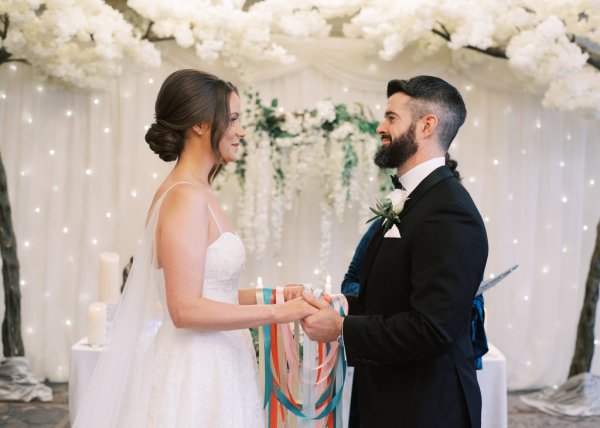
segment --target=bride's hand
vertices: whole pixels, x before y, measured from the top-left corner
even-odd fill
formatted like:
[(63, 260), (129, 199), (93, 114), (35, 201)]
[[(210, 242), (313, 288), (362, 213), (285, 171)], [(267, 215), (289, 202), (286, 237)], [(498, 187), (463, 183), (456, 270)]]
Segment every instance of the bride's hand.
[(299, 297), (281, 304), (273, 305), (275, 313), (274, 323), (279, 324), (300, 320), (319, 311), (302, 297)]
[(301, 297), (304, 290), (304, 286), (300, 284), (288, 284), (284, 286), (283, 294), (284, 292), (284, 301), (287, 302), (294, 299)]

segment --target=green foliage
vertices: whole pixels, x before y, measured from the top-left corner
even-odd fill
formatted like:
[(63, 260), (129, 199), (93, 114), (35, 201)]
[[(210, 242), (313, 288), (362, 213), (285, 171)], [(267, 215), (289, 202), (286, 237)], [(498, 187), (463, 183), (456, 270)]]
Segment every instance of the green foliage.
[[(319, 119), (317, 109), (298, 111), (287, 115), (280, 111), (278, 99), (274, 99), (269, 103), (265, 105), (262, 101), (258, 92), (247, 91), (245, 95), (248, 107), (246, 111), (245, 123), (250, 135), (260, 138), (266, 135), (269, 140), (271, 155), (272, 168), (277, 191), (281, 192), (286, 184), (286, 172), (282, 159), (292, 151), (300, 148), (317, 144), (325, 144), (329, 153), (332, 144), (343, 144), (343, 170), (339, 179), (347, 190), (354, 170), (358, 164), (358, 156), (355, 149), (355, 142), (356, 134), (364, 134), (375, 137), (378, 124), (364, 105), (357, 103), (351, 112), (346, 104), (334, 104), (335, 116), (333, 120)], [(244, 186), (248, 152), (255, 145), (250, 145), (247, 140), (242, 140), (241, 144), (243, 149), (242, 154), (236, 165), (235, 173), (241, 186)], [(345, 124), (352, 124), (354, 130), (345, 137), (338, 140), (332, 137), (332, 133)], [(286, 122), (290, 116), (301, 123), (301, 132), (294, 134), (290, 132)], [(280, 144), (285, 140), (288, 144)]]

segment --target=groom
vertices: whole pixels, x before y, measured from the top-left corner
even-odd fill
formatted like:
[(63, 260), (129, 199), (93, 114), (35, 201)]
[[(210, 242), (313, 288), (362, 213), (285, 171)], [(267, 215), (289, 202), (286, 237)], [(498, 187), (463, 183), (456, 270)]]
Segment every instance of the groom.
[(486, 232), (481, 217), (470, 196), (445, 164), (444, 156), (466, 117), (465, 105), (457, 89), (438, 77), (418, 76), (408, 80), (393, 80), (388, 83), (386, 113), (377, 130), (383, 145), (375, 157), (375, 163), (382, 168), (396, 168), (400, 183), (409, 193), (398, 223), (387, 234), (382, 227), (376, 231), (367, 249), (361, 271), (359, 297), (347, 296), (350, 306), (349, 315), (343, 318), (321, 301), (305, 294), (305, 298), (321, 310), (303, 321), (303, 329), (311, 339), (325, 342), (337, 340), (344, 343), (348, 364), (355, 367), (350, 427), (375, 428), (392, 426), (415, 427), (480, 427), (481, 401), (470, 337), (471, 304), (483, 276), (488, 250)]

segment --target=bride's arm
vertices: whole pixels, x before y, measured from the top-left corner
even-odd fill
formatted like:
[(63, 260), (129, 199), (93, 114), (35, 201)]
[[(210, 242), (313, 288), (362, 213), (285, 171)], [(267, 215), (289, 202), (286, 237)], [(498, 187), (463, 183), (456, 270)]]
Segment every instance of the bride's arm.
[(238, 290), (238, 300), (240, 305), (256, 305), (257, 302), (256, 297), (256, 289), (254, 288), (242, 288)]
[(282, 323), (302, 318), (317, 310), (301, 299), (278, 305), (238, 305), (223, 303), (201, 297), (206, 253), (209, 242), (209, 231), (210, 217), (206, 197), (200, 188), (189, 186), (178, 186), (169, 192), (164, 201), (159, 214), (157, 237), (157, 256), (164, 273), (168, 311), (175, 326), (185, 328), (195, 328), (205, 330), (227, 330), (251, 327), (271, 323)]
[[(238, 300), (241, 305), (253, 305), (257, 304), (256, 295), (257, 288), (240, 288), (238, 291)], [(287, 284), (284, 288), (284, 299), (286, 302), (297, 298), (302, 297), (302, 293), (304, 290), (304, 286), (299, 284)]]

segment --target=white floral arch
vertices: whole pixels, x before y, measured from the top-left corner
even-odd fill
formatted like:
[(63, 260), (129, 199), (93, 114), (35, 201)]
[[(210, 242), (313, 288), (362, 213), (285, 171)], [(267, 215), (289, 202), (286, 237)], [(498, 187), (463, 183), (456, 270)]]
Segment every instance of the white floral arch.
[[(470, 112), (452, 150), (468, 188), (486, 219), (491, 248), (486, 277), (518, 262), (522, 267), (486, 296), (490, 339), (507, 355), (511, 390), (560, 383), (566, 377), (594, 232), (600, 210), (598, 191), (600, 155), (600, 125), (593, 115), (541, 108), (542, 91), (513, 70), (507, 61), (481, 56), (466, 65), (456, 54), (444, 49), (423, 61), (414, 59), (421, 47), (410, 46), (391, 61), (381, 61), (371, 40), (330, 37), (311, 41), (274, 33), (271, 38), (297, 57), (293, 64), (272, 64), (244, 59), (245, 81), (220, 59), (209, 65), (172, 41), (158, 43), (162, 59), (160, 68), (143, 69), (124, 59), (120, 76), (105, 78), (104, 91), (76, 91), (52, 87), (34, 77), (33, 68), (17, 62), (0, 66), (0, 126), (4, 133), (0, 146), (7, 173), (21, 262), (23, 332), (27, 353), (38, 375), (55, 380), (67, 379), (70, 345), (85, 334), (87, 304), (97, 297), (98, 252), (105, 250), (118, 251), (123, 264), (131, 253), (155, 186), (171, 166), (160, 162), (143, 143), (144, 128), (152, 119), (152, 107), (160, 82), (174, 69), (185, 67), (203, 68), (240, 83), (242, 91), (251, 87), (267, 102), (276, 97), (285, 112), (314, 108), (323, 98), (348, 105), (358, 100), (369, 107), (377, 119), (385, 102), (384, 89), (388, 79), (424, 74), (440, 75), (455, 84), (464, 95)], [(322, 267), (320, 258), (322, 183), (314, 169), (297, 178), (304, 181), (301, 195), (293, 197), (293, 208), (283, 216), (282, 249), (278, 257), (267, 251), (262, 259), (249, 258), (242, 284), (249, 285), (260, 275), (268, 285), (291, 281), (321, 282), (324, 268), (332, 277), (334, 289), (338, 286), (360, 235), (360, 210), (370, 201), (358, 201), (347, 206), (343, 222), (331, 216), (331, 252)], [(220, 180), (222, 200), (238, 225), (243, 214), (237, 209), (241, 193), (233, 173)], [(362, 183), (365, 191), (377, 192), (378, 184)], [(598, 356), (592, 370), (600, 373)], [(591, 100), (598, 93), (588, 90)]]
[[(600, 112), (600, 48), (600, 3), (596, 0), (492, 0), (473, 2), (469, 0), (419, 0), (408, 3), (389, 0), (308, 0), (290, 2), (285, 0), (230, 0), (219, 2), (208, 0), (79, 0), (6, 0), (0, 7), (0, 61), (24, 61), (32, 64), (48, 77), (82, 87), (101, 88), (107, 77), (120, 74), (123, 57), (129, 56), (142, 66), (159, 66), (161, 59), (156, 44), (162, 40), (173, 40), (180, 46), (193, 49), (200, 60), (210, 62), (220, 57), (226, 66), (243, 74), (242, 70), (248, 61), (278, 61), (287, 65), (297, 60), (294, 52), (276, 40), (281, 35), (304, 41), (338, 35), (354, 41), (366, 40), (382, 59), (389, 61), (411, 46), (421, 60), (437, 55), (446, 47), (456, 52), (467, 50), (507, 59), (511, 67), (545, 92), (543, 103), (547, 106), (570, 110), (580, 108)], [(461, 52), (460, 61), (468, 64), (473, 59)]]

